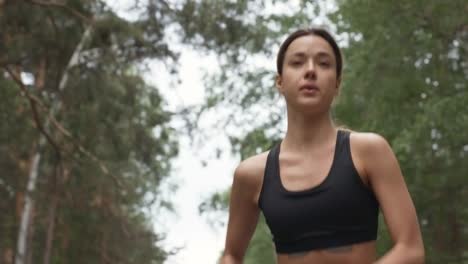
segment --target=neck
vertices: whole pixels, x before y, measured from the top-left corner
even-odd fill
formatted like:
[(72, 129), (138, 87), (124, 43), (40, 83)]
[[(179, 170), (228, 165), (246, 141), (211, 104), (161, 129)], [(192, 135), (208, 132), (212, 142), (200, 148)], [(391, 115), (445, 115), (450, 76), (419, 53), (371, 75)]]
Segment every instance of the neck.
[(288, 109), (288, 122), (286, 134), (282, 144), (282, 148), (302, 152), (306, 152), (309, 150), (314, 149), (318, 146), (322, 146), (329, 143), (330, 141), (334, 141), (336, 137), (337, 129), (334, 124), (329, 113), (330, 112), (319, 113), (312, 115), (305, 115), (302, 113), (297, 112), (293, 113), (294, 110)]

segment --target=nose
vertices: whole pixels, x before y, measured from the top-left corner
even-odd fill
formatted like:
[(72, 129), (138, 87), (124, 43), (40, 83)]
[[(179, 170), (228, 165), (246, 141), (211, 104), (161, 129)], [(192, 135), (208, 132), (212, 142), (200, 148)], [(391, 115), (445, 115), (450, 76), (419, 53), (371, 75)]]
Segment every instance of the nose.
[(306, 69), (305, 76), (303, 76), (307, 79), (315, 79), (316, 77), (315, 65), (312, 59), (308, 60), (305, 71)]

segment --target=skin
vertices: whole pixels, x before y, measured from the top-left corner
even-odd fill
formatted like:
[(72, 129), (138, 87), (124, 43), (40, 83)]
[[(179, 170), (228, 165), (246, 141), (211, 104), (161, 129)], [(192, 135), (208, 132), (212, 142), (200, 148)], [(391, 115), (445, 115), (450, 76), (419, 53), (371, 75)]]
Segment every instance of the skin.
[[(331, 46), (321, 37), (308, 35), (297, 38), (291, 43), (286, 52), (282, 75), (277, 77), (276, 86), (286, 100), (288, 124), (287, 132), (281, 144), (281, 150), (279, 159), (281, 180), (285, 188), (291, 191), (304, 190), (320, 184), (326, 177), (332, 165), (337, 130), (329, 114), (332, 102), (339, 93), (340, 80), (337, 76), (335, 58)], [(363, 183), (374, 192), (378, 200), (394, 245), (382, 258), (376, 260), (375, 241), (370, 241), (337, 248), (330, 248), (290, 254), (277, 254), (277, 263), (282, 264), (327, 263), (333, 264), (370, 263), (424, 263), (424, 249), (415, 208), (412, 201), (396, 158), (387, 141), (379, 135), (372, 133), (352, 132), (350, 137), (351, 153), (354, 165)], [(268, 151), (241, 161), (235, 171), (231, 192), (229, 215), (225, 249), (220, 263), (224, 264), (241, 263), (257, 223), (259, 215), (258, 202)], [(300, 90), (307, 83), (319, 88), (314, 91)]]

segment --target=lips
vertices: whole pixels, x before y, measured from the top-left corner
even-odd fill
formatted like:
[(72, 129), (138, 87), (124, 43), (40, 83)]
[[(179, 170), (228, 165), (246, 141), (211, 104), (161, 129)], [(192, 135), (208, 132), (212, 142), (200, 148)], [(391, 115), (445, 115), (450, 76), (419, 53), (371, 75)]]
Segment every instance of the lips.
[(304, 84), (306, 85), (302, 85), (300, 88), (300, 90), (312, 91), (317, 90), (318, 92), (319, 88), (314, 84)]

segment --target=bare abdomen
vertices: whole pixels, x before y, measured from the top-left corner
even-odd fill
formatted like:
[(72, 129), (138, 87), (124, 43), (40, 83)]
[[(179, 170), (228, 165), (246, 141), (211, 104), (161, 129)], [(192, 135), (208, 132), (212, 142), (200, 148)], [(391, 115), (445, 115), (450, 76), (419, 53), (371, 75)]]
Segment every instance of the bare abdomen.
[(375, 241), (369, 241), (371, 242), (366, 242), (343, 247), (320, 250), (315, 250), (307, 252), (292, 254), (278, 254), (277, 259), (278, 264), (353, 264), (372, 264), (376, 259)]

